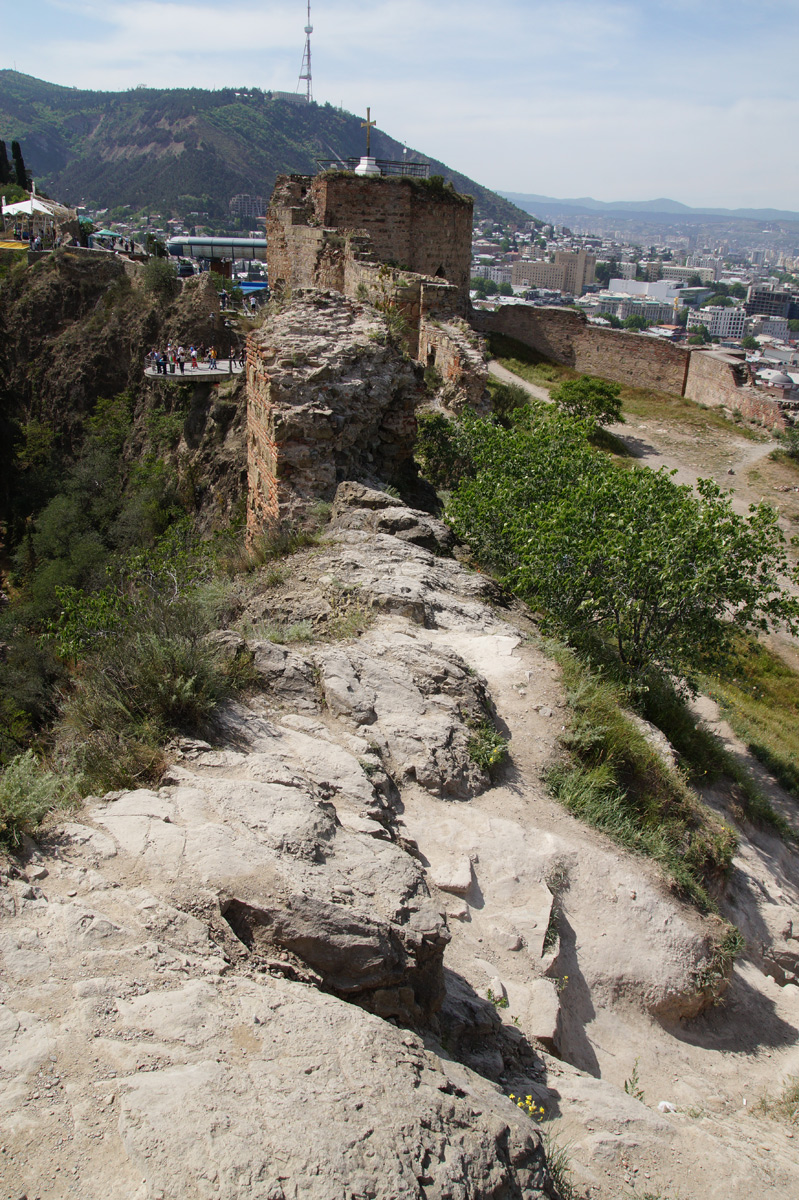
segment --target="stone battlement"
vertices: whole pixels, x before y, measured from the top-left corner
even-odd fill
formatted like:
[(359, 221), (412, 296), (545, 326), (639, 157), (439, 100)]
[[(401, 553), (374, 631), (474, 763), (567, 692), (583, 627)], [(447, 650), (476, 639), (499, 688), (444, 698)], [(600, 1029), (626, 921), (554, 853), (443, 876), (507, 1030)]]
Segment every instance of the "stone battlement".
[(352, 266), (389, 266), (404, 272), (448, 282), (453, 288), (453, 307), (464, 315), (468, 313), (473, 201), (434, 181), (402, 177), (360, 177), (342, 171), (315, 176), (279, 176), (266, 218), (268, 274), (273, 291), (283, 285), (294, 287), (333, 287), (348, 294), (360, 281)]

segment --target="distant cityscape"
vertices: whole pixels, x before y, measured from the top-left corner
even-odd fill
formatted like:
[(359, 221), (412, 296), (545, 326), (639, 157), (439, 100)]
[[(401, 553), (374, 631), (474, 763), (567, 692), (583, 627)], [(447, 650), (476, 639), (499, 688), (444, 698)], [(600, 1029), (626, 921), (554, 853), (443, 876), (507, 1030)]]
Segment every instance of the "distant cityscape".
[(621, 239), (532, 219), (523, 229), (513, 229), (488, 220), (476, 223), (472, 249), (472, 302), (480, 308), (509, 303), (578, 308), (591, 323), (637, 331), (642, 334), (697, 346), (707, 344), (745, 355), (754, 382), (779, 389), (787, 399), (799, 397), (799, 233), (793, 249), (730, 246), (725, 240), (698, 246), (695, 232), (671, 234), (646, 247)]

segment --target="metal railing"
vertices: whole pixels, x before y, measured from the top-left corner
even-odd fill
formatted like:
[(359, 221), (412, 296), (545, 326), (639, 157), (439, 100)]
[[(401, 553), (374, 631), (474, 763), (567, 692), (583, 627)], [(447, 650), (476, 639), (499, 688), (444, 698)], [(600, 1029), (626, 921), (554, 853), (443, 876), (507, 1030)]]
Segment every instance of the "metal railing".
[[(411, 161), (398, 161), (375, 159), (376, 163), (382, 175), (401, 176), (407, 176), (419, 178), (428, 178), (430, 174), (430, 165), (427, 163)], [(361, 160), (357, 156), (345, 159), (317, 159), (316, 162), (320, 172), (331, 170), (339, 170), (354, 171)]]

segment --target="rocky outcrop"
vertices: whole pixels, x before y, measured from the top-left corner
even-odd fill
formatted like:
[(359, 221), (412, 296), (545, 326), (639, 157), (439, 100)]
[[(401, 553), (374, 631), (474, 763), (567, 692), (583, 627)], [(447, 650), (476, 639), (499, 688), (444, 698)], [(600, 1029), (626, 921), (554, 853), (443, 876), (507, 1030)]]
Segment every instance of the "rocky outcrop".
[(256, 538), (267, 524), (317, 499), (332, 500), (338, 483), (345, 479), (382, 480), (388, 484), (410, 469), (415, 431), (415, 408), (424, 393), (419, 371), (393, 347), (384, 318), (371, 306), (351, 300), (337, 292), (306, 289), (295, 293), (286, 307), (269, 318), (248, 340), (247, 373), (248, 413), (248, 531)]
[[(639, 1177), (642, 1192), (724, 1198), (762, 1194), (792, 1200), (799, 1177), (795, 1156), (765, 1133), (741, 1102), (741, 1070), (763, 1085), (791, 1066), (796, 1030), (792, 984), (781, 987), (752, 962), (736, 969), (723, 1006), (689, 1021), (703, 995), (717, 926), (675, 899), (655, 866), (622, 851), (551, 803), (541, 779), (567, 717), (557, 669), (490, 581), (442, 554), (448, 539), (436, 522), (381, 493), (348, 483), (336, 497), (335, 518), (324, 541), (286, 562), (283, 582), (253, 581), (239, 628), (214, 634), (221, 651), (250, 656), (262, 682), (245, 702), (226, 707), (212, 738), (177, 741), (159, 787), (93, 797), (2, 874), (0, 890), (0, 1180), (8, 1195), (129, 1199), (308, 1200), (351, 1197), (504, 1200), (552, 1196), (538, 1127), (508, 1096), (528, 1096), (568, 1138), (576, 1170), (600, 1200), (615, 1200)], [(792, 849), (761, 842), (737, 858), (733, 892), (740, 906), (759, 889), (768, 918), (745, 931), (789, 952), (798, 897)], [(472, 760), (476, 721), (489, 721), (509, 739), (510, 759), (492, 778)], [(260, 623), (302, 619), (305, 639), (289, 644), (264, 638)], [(340, 596), (358, 599), (359, 625), (338, 625)], [(634, 1071), (646, 1104), (622, 1087)]]

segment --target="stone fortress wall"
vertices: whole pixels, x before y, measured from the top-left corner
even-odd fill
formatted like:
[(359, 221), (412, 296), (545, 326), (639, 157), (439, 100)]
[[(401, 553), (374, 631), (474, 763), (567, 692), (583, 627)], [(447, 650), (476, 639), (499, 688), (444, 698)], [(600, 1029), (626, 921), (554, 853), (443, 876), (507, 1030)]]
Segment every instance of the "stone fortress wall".
[(466, 323), (470, 315), (469, 286), (473, 208), (472, 199), (426, 181), (404, 177), (359, 177), (349, 173), (333, 173), (316, 176), (283, 176), (278, 179), (266, 218), (268, 274), (273, 291), (311, 287), (336, 290), (352, 298), (367, 301), (382, 310), (395, 310), (406, 320), (408, 351), (425, 366), (432, 365), (468, 400), (484, 391), (486, 372), (478, 342)]
[(627, 385), (649, 387), (711, 405), (721, 405), (772, 426), (785, 427), (785, 411), (772, 393), (750, 385), (742, 359), (716, 350), (693, 351), (656, 338), (591, 325), (584, 314), (569, 309), (503, 305), (494, 312), (473, 312), (469, 300), (472, 200), (426, 181), (397, 177), (362, 177), (335, 171), (314, 177), (292, 175), (278, 178), (266, 220), (269, 281), (275, 295), (294, 293), (292, 304), (247, 341), (249, 536), (311, 498), (331, 496), (341, 478), (389, 478), (412, 454), (416, 406), (421, 396), (419, 367), (395, 367), (380, 312), (390, 320), (401, 314), (409, 353), (421, 367), (434, 367), (448, 386), (448, 404), (482, 405), (487, 376), (481, 336), (495, 331), (513, 337), (550, 360)]
[(597, 375), (627, 386), (652, 388), (687, 398), (711, 407), (724, 407), (772, 428), (785, 429), (787, 409), (773, 391), (749, 385), (744, 359), (733, 352), (710, 349), (688, 349), (658, 338), (591, 325), (584, 314), (564, 308), (540, 308), (508, 304), (492, 312), (476, 312), (471, 323), (482, 334), (494, 332), (513, 337), (545, 357), (583, 373)]

